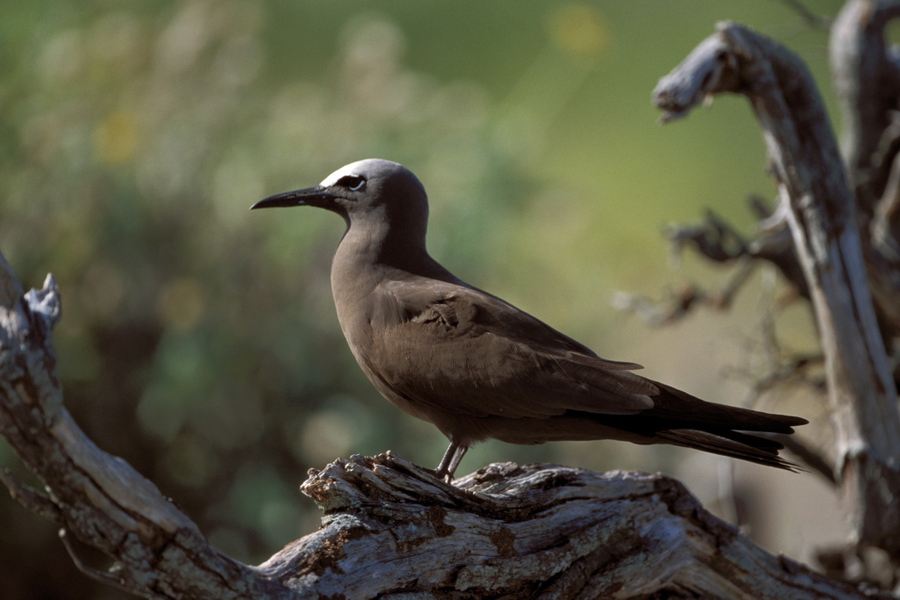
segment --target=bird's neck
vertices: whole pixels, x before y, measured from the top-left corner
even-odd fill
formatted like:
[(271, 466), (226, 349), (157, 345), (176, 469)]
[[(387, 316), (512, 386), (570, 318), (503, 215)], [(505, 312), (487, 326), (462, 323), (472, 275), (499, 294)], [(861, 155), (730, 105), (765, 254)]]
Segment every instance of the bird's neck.
[(332, 269), (332, 285), (351, 284), (358, 290), (368, 285), (373, 287), (386, 278), (413, 276), (427, 277), (445, 280), (455, 280), (453, 276), (431, 258), (426, 249), (424, 236), (392, 236), (386, 228), (376, 228), (350, 227), (346, 232), (335, 254)]
[(427, 278), (455, 282), (456, 278), (429, 256), (425, 248), (424, 239), (413, 242), (408, 238), (401, 242), (392, 240), (386, 236), (351, 227), (345, 234), (334, 256), (331, 272), (331, 283), (339, 322), (353, 352), (359, 363), (365, 365), (368, 349), (373, 340), (372, 323), (380, 321), (372, 311), (380, 308), (379, 296), (385, 293), (383, 284), (392, 281), (407, 281), (418, 278)]

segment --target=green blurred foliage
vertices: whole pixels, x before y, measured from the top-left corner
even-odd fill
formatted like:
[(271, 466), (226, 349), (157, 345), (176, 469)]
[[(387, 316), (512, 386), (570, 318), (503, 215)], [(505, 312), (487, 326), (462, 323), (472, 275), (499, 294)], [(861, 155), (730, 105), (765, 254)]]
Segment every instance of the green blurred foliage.
[[(129, 461), (182, 507), (220, 547), (242, 561), (258, 561), (316, 526), (317, 510), (296, 490), (306, 471), (339, 456), (393, 450), (427, 466), (437, 462), (446, 442), (433, 427), (413, 421), (383, 401), (360, 374), (336, 326), (328, 283), (329, 261), (343, 228), (335, 216), (314, 211), (248, 213), (248, 206), (265, 195), (314, 184), (346, 162), (376, 155), (405, 163), (423, 180), (432, 198), (431, 253), (466, 280), (492, 290), (617, 359), (615, 348), (615, 321), (607, 300), (616, 287), (654, 294), (670, 276), (663, 268), (666, 249), (657, 231), (664, 221), (691, 219), (709, 205), (742, 225), (752, 221), (740, 204), (746, 192), (770, 193), (759, 134), (745, 103), (725, 100), (690, 124), (659, 128), (648, 97), (656, 81), (725, 18), (746, 22), (796, 48), (825, 80), (827, 34), (810, 30), (782, 3), (697, 0), (568, 3), (528, 0), (483, 2), (189, 0), (148, 2), (47, 0), (40, 3), (3, 2), (0, 28), (0, 248), (28, 287), (52, 270), (62, 286), (65, 316), (54, 335), (68, 408), (100, 447)], [(50, 527), (8, 500), (0, 500), (0, 598), (113, 598), (121, 595), (78, 576)], [(462, 470), (490, 460), (563, 459), (562, 451), (489, 445), (474, 450)], [(0, 461), (26, 476), (6, 446), (0, 442)]]

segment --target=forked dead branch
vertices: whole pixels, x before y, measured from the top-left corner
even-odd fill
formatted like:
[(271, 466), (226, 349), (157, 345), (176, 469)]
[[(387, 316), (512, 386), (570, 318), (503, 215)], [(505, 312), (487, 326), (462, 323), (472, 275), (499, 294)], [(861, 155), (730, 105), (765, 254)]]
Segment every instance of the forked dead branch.
[(886, 551), (896, 563), (900, 555), (900, 481), (900, 415), (892, 366), (897, 321), (891, 316), (897, 305), (896, 264), (884, 248), (895, 245), (883, 218), (897, 218), (893, 211), (874, 208), (897, 201), (887, 182), (896, 177), (896, 128), (890, 128), (897, 103), (897, 70), (884, 40), (884, 26), (898, 11), (896, 4), (849, 1), (833, 27), (831, 50), (837, 84), (846, 110), (860, 113), (847, 115), (846, 149), (842, 157), (814, 81), (799, 58), (775, 42), (738, 25), (725, 23), (657, 86), (653, 98), (668, 120), (684, 116), (701, 101), (721, 93), (742, 94), (748, 99), (762, 129), (778, 191), (778, 208), (763, 224), (759, 238), (765, 240), (781, 230), (790, 231), (791, 246), (781, 245), (780, 262), (761, 256), (780, 267), (789, 281), (796, 280), (797, 274), (784, 266), (799, 264), (816, 321), (825, 363), (828, 402), (834, 430), (832, 462), (858, 547), (874, 546)]

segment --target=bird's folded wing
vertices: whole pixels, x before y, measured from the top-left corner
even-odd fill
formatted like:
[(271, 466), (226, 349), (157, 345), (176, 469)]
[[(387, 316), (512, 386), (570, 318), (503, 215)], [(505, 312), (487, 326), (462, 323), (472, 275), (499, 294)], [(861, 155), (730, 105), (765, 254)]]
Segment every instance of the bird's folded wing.
[(575, 410), (606, 414), (635, 414), (654, 407), (651, 397), (659, 393), (659, 388), (652, 382), (628, 371), (641, 366), (631, 363), (620, 363), (599, 358), (589, 349), (519, 309), (485, 292), (457, 284), (433, 280), (417, 280), (413, 286), (406, 282), (386, 282), (379, 291), (382, 313), (378, 318), (376, 340), (369, 355), (370, 367), (395, 392), (412, 401), (475, 416), (548, 417)]

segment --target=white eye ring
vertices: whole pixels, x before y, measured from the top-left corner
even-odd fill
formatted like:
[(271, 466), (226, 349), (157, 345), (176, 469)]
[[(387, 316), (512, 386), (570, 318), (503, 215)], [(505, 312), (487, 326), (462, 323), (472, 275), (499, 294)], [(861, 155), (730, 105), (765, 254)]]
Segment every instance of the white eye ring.
[(355, 175), (345, 175), (339, 179), (332, 185), (342, 187), (350, 191), (360, 191), (366, 186), (366, 177)]

